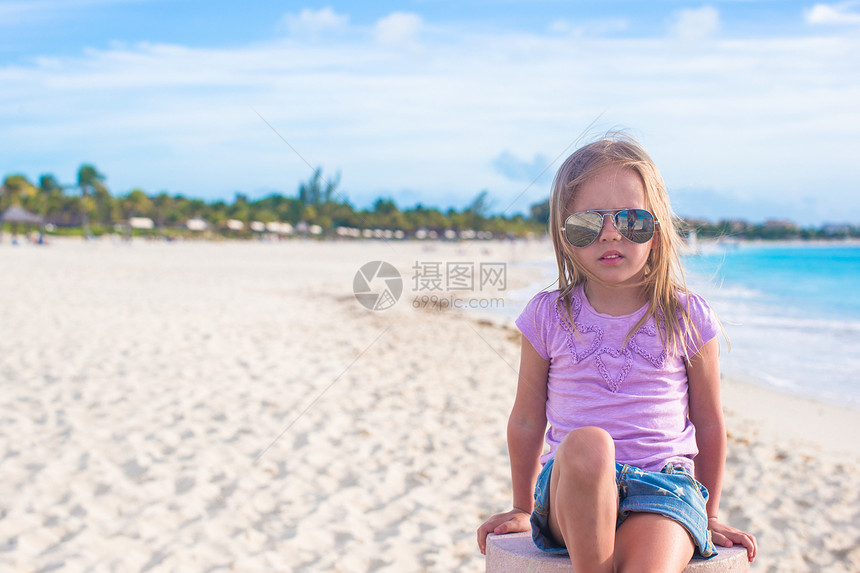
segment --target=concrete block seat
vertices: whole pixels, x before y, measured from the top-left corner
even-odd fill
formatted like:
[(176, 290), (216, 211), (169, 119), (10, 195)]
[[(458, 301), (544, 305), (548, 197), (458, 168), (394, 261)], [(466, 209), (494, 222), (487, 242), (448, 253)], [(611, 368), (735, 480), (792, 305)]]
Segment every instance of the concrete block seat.
[[(540, 551), (532, 541), (530, 532), (498, 535), (490, 534), (487, 539), (486, 558), (486, 573), (568, 573), (572, 572), (570, 559), (566, 556), (553, 555)], [(693, 559), (684, 570), (684, 573), (748, 573), (750, 569), (745, 547), (717, 547), (718, 555), (709, 560)]]

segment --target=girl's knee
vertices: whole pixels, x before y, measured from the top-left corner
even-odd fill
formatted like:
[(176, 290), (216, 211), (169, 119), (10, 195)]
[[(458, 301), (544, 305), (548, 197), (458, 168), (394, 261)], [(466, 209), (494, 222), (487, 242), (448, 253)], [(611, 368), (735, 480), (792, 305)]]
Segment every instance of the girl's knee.
[(562, 440), (556, 453), (555, 464), (560, 464), (567, 471), (592, 475), (599, 474), (603, 470), (614, 470), (615, 450), (612, 438), (605, 430), (597, 427), (584, 427), (572, 431)]

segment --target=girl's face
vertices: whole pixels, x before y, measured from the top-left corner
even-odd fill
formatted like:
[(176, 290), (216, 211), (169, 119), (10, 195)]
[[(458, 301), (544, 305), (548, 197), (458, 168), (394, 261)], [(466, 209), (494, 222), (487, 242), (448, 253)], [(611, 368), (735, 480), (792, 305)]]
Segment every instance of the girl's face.
[[(589, 274), (615, 286), (635, 285), (644, 278), (644, 268), (655, 242), (654, 238), (643, 244), (636, 244), (626, 239), (618, 232), (610, 216), (604, 218), (602, 230), (593, 243), (582, 248), (567, 247), (577, 263), (587, 270)], [(608, 166), (580, 185), (568, 206), (566, 215), (583, 211), (604, 211), (631, 208), (647, 209), (644, 184), (637, 172), (627, 168)]]

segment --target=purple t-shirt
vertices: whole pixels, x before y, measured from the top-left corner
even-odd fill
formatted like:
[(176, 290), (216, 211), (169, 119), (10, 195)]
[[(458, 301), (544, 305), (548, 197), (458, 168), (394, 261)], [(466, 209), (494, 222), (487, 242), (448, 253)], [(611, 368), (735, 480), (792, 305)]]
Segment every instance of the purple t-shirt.
[[(640, 327), (623, 349), (624, 338), (647, 311), (647, 304), (632, 314), (618, 317), (602, 314), (592, 309), (580, 285), (571, 292), (571, 313), (576, 329), (571, 328), (566, 312), (556, 306), (560, 291), (539, 293), (529, 302), (515, 323), (541, 357), (549, 361), (546, 410), (549, 427), (545, 437), (550, 450), (541, 457), (542, 465), (553, 457), (560, 442), (572, 429), (588, 426), (600, 427), (612, 435), (616, 450), (616, 461), (651, 471), (658, 471), (669, 463), (681, 465), (692, 471), (694, 458), (698, 452), (694, 428), (688, 417), (688, 389), (685, 357), (667, 356), (653, 318)], [(719, 332), (715, 316), (705, 301), (697, 295), (689, 295), (689, 315), (699, 334), (699, 340), (686, 340), (685, 354), (691, 357)], [(686, 297), (680, 294), (682, 305), (687, 303)]]

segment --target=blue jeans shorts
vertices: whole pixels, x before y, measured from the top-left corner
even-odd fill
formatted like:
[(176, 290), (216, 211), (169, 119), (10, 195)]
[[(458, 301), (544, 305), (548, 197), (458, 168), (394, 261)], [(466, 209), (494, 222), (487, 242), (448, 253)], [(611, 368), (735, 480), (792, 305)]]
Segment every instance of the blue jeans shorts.
[[(708, 498), (707, 489), (684, 468), (670, 464), (664, 467), (660, 472), (646, 471), (626, 464), (616, 463), (616, 482), (618, 490), (619, 508), (616, 527), (620, 526), (631, 512), (657, 513), (677, 521), (687, 529), (695, 543), (697, 556), (709, 558), (717, 554), (707, 524), (706, 502)], [(555, 541), (550, 532), (549, 521), (550, 497), (550, 480), (554, 459), (550, 459), (539, 474), (535, 490), (535, 507), (531, 515), (532, 537), (537, 547), (547, 553), (566, 554), (567, 549)]]

